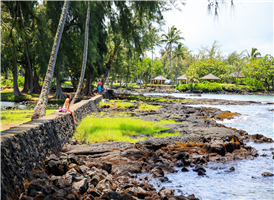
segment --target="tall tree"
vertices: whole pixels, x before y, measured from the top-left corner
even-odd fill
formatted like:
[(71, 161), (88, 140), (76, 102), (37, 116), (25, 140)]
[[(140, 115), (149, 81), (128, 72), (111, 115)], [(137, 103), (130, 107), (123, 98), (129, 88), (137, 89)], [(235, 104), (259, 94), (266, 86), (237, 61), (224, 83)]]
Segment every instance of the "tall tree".
[(247, 50), (245, 50), (247, 54), (247, 57), (250, 58), (257, 58), (257, 57), (262, 55), (260, 54), (262, 53), (258, 52), (258, 49), (253, 47), (252, 48), (250, 54), (249, 53)]
[(88, 7), (87, 11), (86, 24), (85, 33), (85, 37), (84, 52), (82, 62), (81, 74), (76, 93), (71, 102), (71, 105), (74, 104), (74, 103), (78, 97), (81, 91), (81, 86), (82, 86), (85, 73), (87, 60), (88, 43), (89, 24), (90, 18), (90, 2), (88, 2)]
[(161, 41), (167, 44), (165, 45), (168, 46), (169, 44), (170, 56), (170, 64), (171, 78), (171, 82), (173, 86), (172, 72), (171, 61), (171, 55), (172, 43), (178, 44), (179, 42), (179, 40), (184, 40), (184, 38), (179, 35), (182, 33), (179, 29), (178, 31), (177, 28), (173, 25), (170, 30), (169, 30), (167, 34), (162, 34), (163, 39)]
[(180, 42), (180, 45), (179, 43), (177, 47), (175, 47), (175, 48), (173, 56), (173, 59), (176, 59), (177, 57), (176, 68), (176, 85), (178, 86), (177, 76), (178, 70), (177, 72), (178, 66), (179, 59), (180, 60), (184, 59), (185, 55), (186, 48), (184, 48), (184, 47)]
[(150, 44), (152, 51), (151, 49), (152, 53), (152, 60), (151, 69), (150, 84), (152, 84), (152, 74), (153, 62), (154, 46), (161, 46), (161, 38), (159, 37), (157, 33), (157, 30), (154, 26), (151, 30), (151, 40), (150, 38), (151, 44)]
[(45, 78), (41, 93), (40, 94), (38, 102), (34, 110), (34, 112), (32, 116), (32, 120), (45, 116), (46, 112), (46, 107), (48, 102), (48, 98), (49, 90), (51, 86), (51, 83), (55, 66), (57, 55), (59, 48), (60, 43), (62, 36), (63, 31), (67, 15), (69, 4), (70, 3), (66, 0), (64, 3), (59, 23), (54, 42), (51, 55), (48, 66), (48, 69)]

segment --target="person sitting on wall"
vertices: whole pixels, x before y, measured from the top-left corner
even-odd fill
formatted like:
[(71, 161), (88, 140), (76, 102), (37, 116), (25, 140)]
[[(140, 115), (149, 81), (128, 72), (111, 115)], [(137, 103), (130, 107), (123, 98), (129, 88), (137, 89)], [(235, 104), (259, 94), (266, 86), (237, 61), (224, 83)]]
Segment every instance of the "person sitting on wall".
[(60, 112), (64, 112), (64, 113), (68, 112), (71, 113), (74, 124), (77, 125), (76, 121), (75, 120), (74, 111), (69, 110), (69, 107), (71, 98), (71, 94), (66, 94), (65, 97), (66, 95), (66, 99), (64, 104), (63, 107), (59, 107), (58, 111)]

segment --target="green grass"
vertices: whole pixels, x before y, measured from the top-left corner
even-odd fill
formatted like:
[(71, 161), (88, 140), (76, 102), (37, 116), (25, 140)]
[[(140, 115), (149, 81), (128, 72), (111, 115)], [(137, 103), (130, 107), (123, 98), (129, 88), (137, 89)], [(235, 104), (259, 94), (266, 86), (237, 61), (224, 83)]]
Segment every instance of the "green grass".
[(152, 111), (156, 111), (162, 106), (158, 106), (150, 105), (145, 103), (141, 103), (143, 104), (140, 104), (139, 108), (135, 110), (149, 111), (154, 110)]
[(232, 90), (236, 91), (237, 90), (246, 91), (250, 90), (248, 91), (255, 91), (258, 89), (254, 86), (243, 85), (229, 84), (219, 84), (223, 86), (222, 87)]
[[(19, 110), (13, 110), (1, 111), (1, 131), (13, 126), (16, 126), (22, 123), (24, 123), (30, 121), (31, 121), (31, 117), (34, 111), (33, 109), (31, 110), (21, 110), (17, 109)], [(57, 108), (48, 108), (46, 111), (46, 115), (47, 115), (51, 114), (57, 110)]]
[(180, 133), (166, 134), (159, 134), (158, 132), (162, 130), (166, 130), (167, 128), (161, 126), (161, 125), (175, 122), (172, 120), (164, 120), (157, 123), (146, 121), (139, 119), (120, 117), (114, 118), (108, 117), (102, 118), (98, 118), (94, 116), (89, 116), (82, 120), (80, 124), (76, 129), (73, 138), (80, 142), (84, 140), (89, 144), (103, 142), (110, 142), (119, 141), (130, 142), (134, 143), (138, 141), (147, 139), (146, 137), (139, 139), (134, 139), (130, 138), (130, 135), (147, 134), (157, 137), (162, 137), (174, 135), (178, 135)]
[(108, 100), (110, 101), (106, 101), (104, 104), (102, 101), (99, 103), (99, 106), (109, 105), (111, 109), (112, 108), (121, 109), (126, 109), (132, 107), (134, 107), (134, 104), (129, 102), (124, 102), (117, 100), (119, 101), (115, 100)]
[[(26, 101), (32, 101), (33, 103), (37, 102), (39, 98), (39, 94), (31, 94), (31, 95), (27, 93), (22, 93), (21, 91), (22, 96), (14, 98), (13, 89), (6, 89), (1, 91), (1, 101), (17, 102)], [(65, 100), (66, 99), (55, 99), (49, 98), (48, 101), (49, 104), (63, 104)]]
[(62, 87), (71, 86), (73, 86), (71, 82), (72, 81), (64, 81), (66, 82), (62, 83)]
[(29, 101), (34, 97), (31, 95), (26, 93), (22, 93), (21, 92), (22, 96), (18, 97), (15, 98), (13, 92), (14, 91), (10, 89), (6, 89), (6, 90), (1, 91), (1, 101), (9, 101), (16, 102), (25, 101)]
[(140, 101), (140, 102), (144, 101), (149, 102), (174, 102), (178, 103), (183, 102), (188, 102), (190, 103), (196, 101), (200, 101), (197, 99), (182, 99), (178, 98), (172, 99), (161, 98), (147, 97), (143, 95), (139, 95), (123, 94), (116, 94), (116, 96), (122, 99), (127, 99), (131, 101), (132, 102)]

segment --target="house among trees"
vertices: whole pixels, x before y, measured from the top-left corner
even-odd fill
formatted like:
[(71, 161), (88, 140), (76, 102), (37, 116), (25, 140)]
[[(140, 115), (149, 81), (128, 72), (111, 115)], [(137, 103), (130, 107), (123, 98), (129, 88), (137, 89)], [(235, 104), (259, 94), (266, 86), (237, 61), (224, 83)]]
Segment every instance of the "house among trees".
[(166, 78), (160, 75), (158, 75), (151, 80), (153, 80), (153, 84), (156, 84), (161, 83), (159, 84), (164, 84), (165, 80), (168, 80)]

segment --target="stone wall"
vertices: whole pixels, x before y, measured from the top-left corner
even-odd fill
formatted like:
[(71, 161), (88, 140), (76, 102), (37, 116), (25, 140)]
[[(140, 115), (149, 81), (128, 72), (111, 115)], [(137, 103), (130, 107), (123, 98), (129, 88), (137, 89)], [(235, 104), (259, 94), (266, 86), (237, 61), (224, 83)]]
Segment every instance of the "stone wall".
[[(24, 185), (24, 181), (31, 180), (34, 174), (33, 170), (43, 166), (44, 166), (44, 159), (52, 153), (59, 152), (64, 145), (73, 134), (75, 130), (75, 126), (72, 121), (72, 116), (68, 113), (63, 113), (55, 112), (52, 114), (33, 121), (28, 122), (16, 127), (13, 127), (7, 130), (1, 132), (1, 200), (10, 199), (18, 199), (18, 195), (22, 192)], [(98, 112), (97, 104), (99, 103), (104, 96), (109, 96), (107, 92), (101, 95), (98, 95), (88, 100), (83, 100), (71, 106), (71, 110), (75, 111), (75, 120), (78, 122), (92, 112)]]

